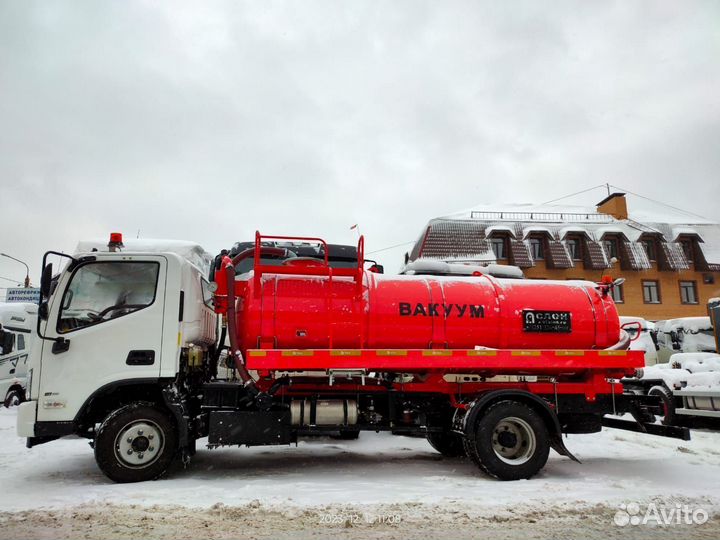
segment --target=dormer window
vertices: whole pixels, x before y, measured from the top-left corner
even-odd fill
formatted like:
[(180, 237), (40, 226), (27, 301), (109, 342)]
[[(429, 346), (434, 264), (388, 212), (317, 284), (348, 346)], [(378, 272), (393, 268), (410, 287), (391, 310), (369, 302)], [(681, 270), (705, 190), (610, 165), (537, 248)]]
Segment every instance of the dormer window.
[(680, 243), (686, 258), (691, 263), (694, 259), (694, 251), (693, 240), (688, 238), (680, 239)]
[(581, 239), (577, 237), (569, 237), (566, 241), (566, 246), (572, 260), (582, 260), (582, 248)]
[(496, 259), (508, 259), (507, 248), (507, 238), (503, 236), (498, 236), (490, 239), (491, 246), (494, 253)]
[(529, 244), (531, 253), (533, 260), (541, 260), (545, 258), (544, 249), (544, 243), (543, 239), (539, 238), (529, 238)]
[(603, 239), (603, 245), (605, 249), (608, 259), (616, 258), (617, 260), (619, 257), (619, 246), (618, 239), (613, 237)]
[(657, 260), (657, 256), (656, 243), (655, 239), (649, 238), (641, 241), (643, 247), (647, 255), (649, 261), (655, 262)]

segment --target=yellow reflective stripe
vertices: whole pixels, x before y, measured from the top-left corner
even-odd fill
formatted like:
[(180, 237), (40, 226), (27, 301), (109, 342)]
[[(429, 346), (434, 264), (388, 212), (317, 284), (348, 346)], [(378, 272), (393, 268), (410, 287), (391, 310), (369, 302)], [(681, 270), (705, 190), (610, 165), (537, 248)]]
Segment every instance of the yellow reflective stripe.
[(624, 350), (601, 350), (603, 351), (598, 351), (599, 355), (602, 356), (626, 356), (628, 351)]
[(267, 356), (267, 351), (263, 350), (249, 350), (248, 353), (249, 356), (262, 357)]
[(556, 356), (584, 356), (585, 352), (581, 350), (559, 350), (555, 351)]
[(182, 332), (179, 332), (178, 335), (178, 346), (180, 346), (182, 342)]
[(451, 356), (453, 351), (449, 350), (435, 349), (430, 349), (428, 350), (422, 350), (422, 355), (425, 356)]
[(511, 356), (540, 356), (541, 352), (542, 351), (536, 350), (515, 350), (511, 351)]
[(313, 350), (284, 350), (281, 352), (282, 356), (311, 356), (315, 353), (314, 352)]
[(333, 349), (329, 352), (331, 356), (361, 356), (362, 351), (358, 350), (349, 350)]
[(393, 349), (380, 349), (382, 350), (377, 350), (376, 352), (378, 356), (407, 356), (407, 350)]
[(468, 356), (497, 356), (497, 350), (468, 350), (466, 351)]

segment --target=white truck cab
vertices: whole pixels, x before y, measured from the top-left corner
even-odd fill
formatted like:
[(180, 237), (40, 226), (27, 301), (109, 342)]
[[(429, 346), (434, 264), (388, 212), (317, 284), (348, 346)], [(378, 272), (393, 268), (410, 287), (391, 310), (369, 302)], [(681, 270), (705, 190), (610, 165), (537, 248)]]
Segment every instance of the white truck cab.
[[(212, 292), (206, 278), (211, 258), (197, 244), (169, 241), (130, 241), (126, 247), (116, 236), (104, 251), (98, 249), (102, 242), (83, 242), (73, 257), (49, 251), (44, 259), (38, 327), (39, 340), (29, 360), (27, 401), (19, 407), (17, 428), (20, 436), (27, 437), (30, 446), (72, 434), (93, 438), (96, 427), (105, 415), (126, 403), (157, 399), (163, 381), (175, 382), (184, 369), (216, 342), (217, 320), (212, 304)], [(52, 266), (46, 261), (49, 255), (63, 256), (68, 262), (60, 273), (53, 277)]]
[(647, 367), (658, 363), (658, 346), (656, 342), (654, 323), (640, 317), (626, 316), (621, 316), (620, 319), (621, 324), (631, 337), (632, 341), (629, 348), (631, 350), (642, 350), (645, 355), (645, 363)]
[(34, 336), (38, 306), (31, 303), (0, 303), (0, 397), (6, 407), (17, 405), (24, 400), (28, 366), (28, 359)]

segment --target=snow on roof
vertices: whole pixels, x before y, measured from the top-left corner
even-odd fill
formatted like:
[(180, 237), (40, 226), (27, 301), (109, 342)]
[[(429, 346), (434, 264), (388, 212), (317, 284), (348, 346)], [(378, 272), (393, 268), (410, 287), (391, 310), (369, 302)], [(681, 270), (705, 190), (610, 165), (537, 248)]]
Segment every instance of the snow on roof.
[(515, 239), (515, 233), (514, 228), (508, 225), (496, 224), (495, 225), (491, 225), (485, 229), (485, 235), (488, 237), (495, 232), (499, 232), (508, 233)]
[(672, 227), (672, 241), (677, 241), (679, 236), (684, 235), (694, 235), (701, 236), (695, 228), (687, 226), (678, 226), (676, 227)]
[(594, 233), (596, 240), (600, 241), (604, 235), (609, 234), (618, 234), (628, 238), (627, 229), (629, 228), (619, 223), (614, 225), (603, 226), (595, 228)]
[[(182, 257), (202, 271), (204, 275), (208, 274), (211, 265), (214, 258), (198, 244), (189, 241), (162, 239), (129, 239), (123, 241), (124, 245), (123, 252), (155, 253), (173, 253)], [(98, 251), (107, 251), (107, 239), (102, 240), (98, 239), (92, 239), (90, 240), (80, 241), (76, 247), (75, 254), (92, 252), (94, 249)]]
[(529, 234), (538, 233), (544, 233), (548, 234), (552, 239), (553, 233), (548, 227), (536, 225), (531, 225), (523, 228), (523, 238), (527, 238)]
[(561, 228), (558, 232), (559, 238), (563, 241), (568, 234), (580, 234), (589, 237), (588, 230), (579, 225), (573, 225)]

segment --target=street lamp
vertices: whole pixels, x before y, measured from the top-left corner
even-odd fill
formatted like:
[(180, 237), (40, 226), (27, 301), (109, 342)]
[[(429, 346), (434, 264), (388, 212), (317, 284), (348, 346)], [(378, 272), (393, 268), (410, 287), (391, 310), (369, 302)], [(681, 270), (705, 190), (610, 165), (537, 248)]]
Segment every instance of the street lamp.
[(26, 267), (26, 275), (24, 283), (24, 288), (29, 288), (30, 284), (29, 271), (29, 266), (23, 261), (4, 253), (0, 253), (0, 256), (2, 256), (13, 260), (22, 264)]

